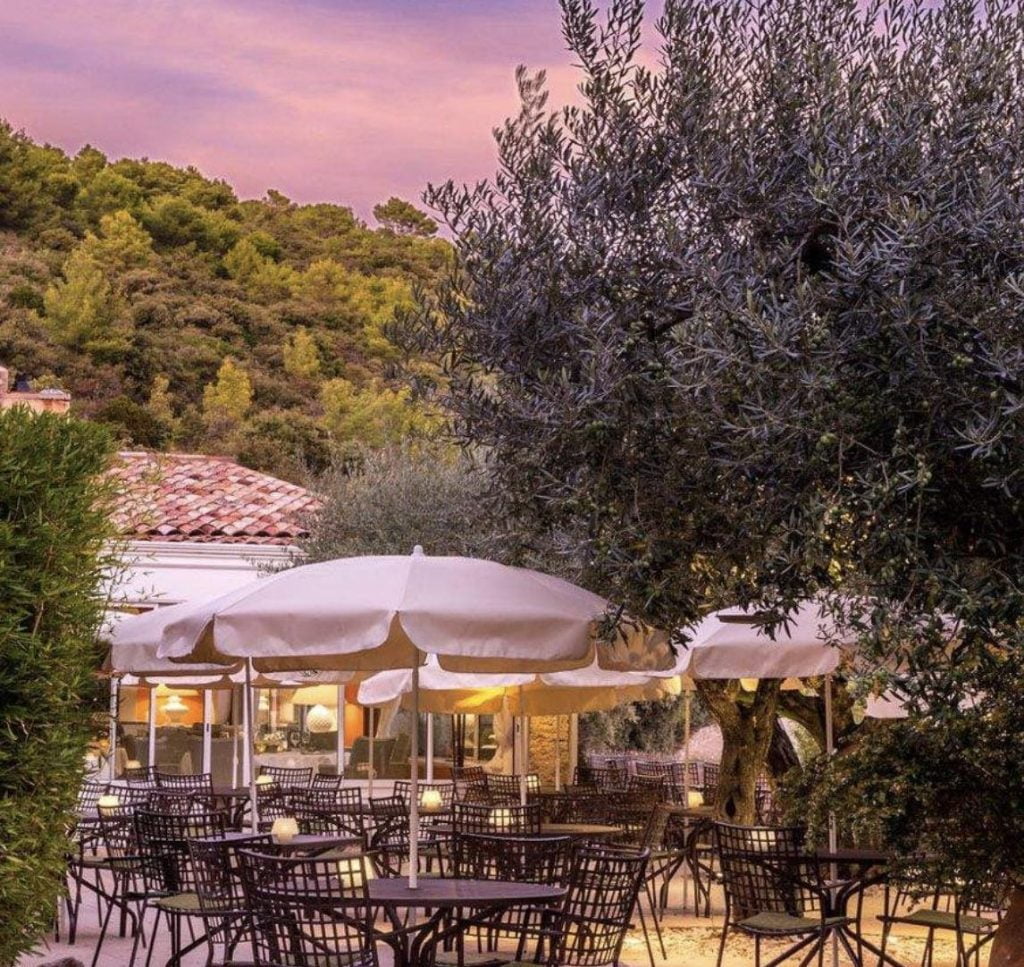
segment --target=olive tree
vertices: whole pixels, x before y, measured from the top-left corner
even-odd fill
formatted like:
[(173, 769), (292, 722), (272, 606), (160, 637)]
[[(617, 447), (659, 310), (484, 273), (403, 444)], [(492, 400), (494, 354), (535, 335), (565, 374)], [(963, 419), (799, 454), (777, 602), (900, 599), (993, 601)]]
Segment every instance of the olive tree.
[[(1024, 17), (1015, 3), (813, 0), (806, 2), (667, 0), (656, 28), (657, 55), (642, 56), (643, 5), (637, 0), (614, 0), (602, 16), (590, 0), (562, 0), (564, 37), (580, 70), (579, 98), (569, 108), (549, 111), (543, 75), (518, 72), (522, 109), (496, 132), (499, 168), (490, 182), (431, 187), (427, 198), (454, 236), (458, 261), (446, 286), (406, 323), (406, 338), (444, 355), (447, 379), (438, 388), (458, 438), (485, 448), (494, 484), (490, 495), (524, 534), (545, 533), (581, 560), (591, 586), (666, 626), (683, 627), (716, 605), (753, 604), (769, 613), (772, 628), (801, 600), (817, 595), (861, 635), (861, 662), (900, 675), (914, 717), (961, 705), (965, 693), (985, 693), (997, 713), (1015, 692), (1024, 602), (1021, 368), (1024, 361), (1024, 203), (1022, 197)], [(709, 709), (725, 726), (726, 764), (719, 808), (743, 821), (752, 818), (752, 781), (779, 701), (777, 684), (762, 681), (749, 707), (738, 711), (727, 684), (702, 686)], [(1024, 800), (1003, 797), (1007, 775), (978, 774), (972, 820), (987, 831), (967, 864), (1016, 879), (1024, 873)], [(960, 769), (971, 753), (940, 745)], [(949, 836), (950, 858), (966, 860)]]

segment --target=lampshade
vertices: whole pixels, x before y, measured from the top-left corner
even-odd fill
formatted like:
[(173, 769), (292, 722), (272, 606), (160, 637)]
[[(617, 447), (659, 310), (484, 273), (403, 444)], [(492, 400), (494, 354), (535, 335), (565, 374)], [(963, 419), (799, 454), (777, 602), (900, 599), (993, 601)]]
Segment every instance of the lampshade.
[(258, 711), (270, 711), (270, 699), (268, 694), (266, 691), (262, 691), (259, 696), (258, 703)]
[(310, 709), (306, 716), (306, 727), (310, 733), (325, 733), (336, 729), (336, 722), (334, 714), (327, 708), (323, 705), (317, 704)]

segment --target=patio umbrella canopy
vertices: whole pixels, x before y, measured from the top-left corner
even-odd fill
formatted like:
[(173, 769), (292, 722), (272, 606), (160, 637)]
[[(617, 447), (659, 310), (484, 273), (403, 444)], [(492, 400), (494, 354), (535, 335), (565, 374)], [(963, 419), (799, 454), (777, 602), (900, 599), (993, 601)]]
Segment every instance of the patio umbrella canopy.
[[(178, 605), (137, 619), (147, 641), (159, 640), (158, 657), (187, 662), (245, 662), (246, 673), (310, 668), (360, 671), (411, 668), (414, 719), (418, 710), (419, 666), (433, 654), (441, 666), (451, 671), (540, 673), (581, 667), (597, 662), (601, 667), (624, 670), (672, 670), (676, 657), (665, 635), (636, 621), (610, 619), (614, 609), (603, 598), (563, 580), (537, 572), (470, 558), (427, 556), (417, 547), (411, 556), (372, 556), (341, 559), (290, 569), (205, 602)], [(413, 729), (410, 813), (410, 888), (417, 884), (418, 775), (418, 730)], [(138, 630), (129, 619), (115, 633), (115, 648), (138, 642)]]

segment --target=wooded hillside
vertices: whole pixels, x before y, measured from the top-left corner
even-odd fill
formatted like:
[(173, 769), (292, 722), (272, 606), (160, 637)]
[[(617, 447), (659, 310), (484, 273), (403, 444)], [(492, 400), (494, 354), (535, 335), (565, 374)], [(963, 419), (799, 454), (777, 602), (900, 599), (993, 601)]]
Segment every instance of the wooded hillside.
[(73, 157), (54, 147), (36, 144), (0, 120), (0, 363), (42, 385), (59, 385), (72, 393), (76, 412), (113, 425), (128, 446), (228, 453), (255, 467), (293, 479), (325, 465), (331, 450), (379, 444), (430, 430), (432, 415), (413, 404), (397, 371), (398, 351), (387, 339), (384, 326), (410, 301), (415, 284), (429, 285), (444, 268), (450, 251), (433, 222), (407, 202), (391, 199), (374, 209), (379, 228), (370, 228), (345, 207), (332, 204), (298, 205), (271, 189), (262, 200), (239, 200), (229, 185), (195, 171), (143, 159), (111, 161), (88, 145)]

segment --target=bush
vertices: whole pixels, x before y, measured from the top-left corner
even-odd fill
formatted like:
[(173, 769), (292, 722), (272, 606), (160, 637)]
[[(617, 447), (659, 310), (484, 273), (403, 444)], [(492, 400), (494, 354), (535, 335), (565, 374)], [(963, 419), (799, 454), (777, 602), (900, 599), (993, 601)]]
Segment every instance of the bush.
[(105, 607), (100, 588), (108, 571), (109, 487), (101, 477), (109, 458), (112, 442), (105, 428), (53, 415), (35, 415), (20, 407), (0, 412), (0, 752), (0, 965), (10, 965), (32, 948), (51, 924), (63, 882), (67, 825), (72, 815), (90, 731), (91, 715), (98, 707), (96, 631)]

